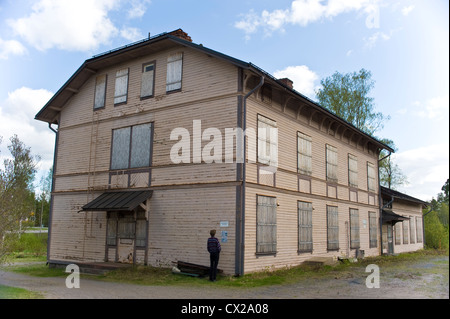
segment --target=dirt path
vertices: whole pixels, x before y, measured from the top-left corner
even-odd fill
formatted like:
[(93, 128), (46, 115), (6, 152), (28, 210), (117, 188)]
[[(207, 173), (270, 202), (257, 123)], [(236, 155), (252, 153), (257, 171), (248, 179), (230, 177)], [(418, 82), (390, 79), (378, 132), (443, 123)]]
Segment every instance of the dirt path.
[(365, 272), (366, 268), (360, 265), (348, 268), (344, 271), (334, 271), (316, 278), (312, 277), (293, 284), (272, 286), (259, 288), (242, 289), (215, 287), (211, 283), (211, 287), (147, 286), (108, 282), (104, 282), (83, 277), (80, 281), (80, 288), (68, 289), (65, 284), (65, 278), (56, 277), (46, 278), (33, 277), (0, 270), (0, 285), (4, 285), (23, 288), (41, 293), (48, 299), (117, 299), (220, 299), (304, 299), (317, 298), (321, 299), (352, 298), (368, 298), (372, 299), (385, 298), (403, 298), (412, 299), (416, 298), (449, 299), (449, 257), (434, 257), (424, 260), (392, 266), (379, 266), (379, 288), (367, 288), (366, 279), (371, 273)]

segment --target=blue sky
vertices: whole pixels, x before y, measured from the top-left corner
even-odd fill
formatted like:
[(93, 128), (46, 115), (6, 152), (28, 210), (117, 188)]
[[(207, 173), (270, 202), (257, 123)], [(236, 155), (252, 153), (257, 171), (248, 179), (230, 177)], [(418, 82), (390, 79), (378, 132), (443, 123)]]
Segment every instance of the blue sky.
[(6, 156), (9, 137), (15, 134), (41, 158), (39, 168), (44, 172), (52, 165), (54, 136), (45, 123), (34, 121), (34, 115), (65, 82), (85, 60), (97, 54), (147, 37), (149, 32), (153, 35), (181, 28), (191, 36), (194, 42), (245, 61), (251, 62), (277, 77), (287, 76), (293, 80), (295, 89), (315, 100), (315, 90), (320, 87), (320, 80), (338, 71), (342, 73), (358, 71), (363, 68), (371, 71), (375, 86), (373, 93), (377, 110), (390, 118), (376, 136), (394, 140), (398, 150), (393, 156), (410, 183), (398, 189), (426, 201), (436, 196), (449, 175), (449, 4), (447, 0), (328, 0), (284, 0), (280, 1), (256, 0), (229, 1), (207, 0), (186, 1), (164, 0), (19, 0), (0, 0), (0, 134), (3, 138), (0, 148), (0, 156)]

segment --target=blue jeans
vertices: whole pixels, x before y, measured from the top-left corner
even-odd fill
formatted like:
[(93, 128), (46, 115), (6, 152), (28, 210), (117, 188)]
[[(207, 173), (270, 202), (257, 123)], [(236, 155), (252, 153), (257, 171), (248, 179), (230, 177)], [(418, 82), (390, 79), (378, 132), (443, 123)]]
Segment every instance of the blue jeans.
[(218, 252), (214, 253), (210, 253), (210, 267), (209, 276), (211, 281), (217, 280), (216, 279), (217, 269), (219, 258), (220, 253)]

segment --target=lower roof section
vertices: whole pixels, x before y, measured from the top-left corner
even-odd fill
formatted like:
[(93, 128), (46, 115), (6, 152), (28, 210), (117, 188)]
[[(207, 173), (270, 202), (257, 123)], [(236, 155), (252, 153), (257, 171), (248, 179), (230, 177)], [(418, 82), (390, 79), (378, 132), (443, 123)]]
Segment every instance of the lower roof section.
[(82, 207), (82, 211), (132, 211), (152, 196), (152, 190), (146, 190), (142, 191), (129, 191), (109, 192), (105, 192), (95, 199)]

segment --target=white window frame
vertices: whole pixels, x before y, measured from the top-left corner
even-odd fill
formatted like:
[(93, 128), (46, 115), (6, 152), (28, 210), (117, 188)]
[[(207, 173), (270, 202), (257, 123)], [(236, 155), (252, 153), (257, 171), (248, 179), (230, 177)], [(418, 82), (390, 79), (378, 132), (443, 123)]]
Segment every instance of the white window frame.
[(167, 67), (166, 88), (166, 92), (172, 92), (181, 90), (182, 86), (183, 62), (183, 52), (178, 52), (169, 55), (167, 59)]
[(301, 132), (297, 132), (297, 145), (298, 159), (297, 157), (298, 165), (298, 174), (308, 175), (308, 176), (312, 175), (312, 138), (309, 136)]

